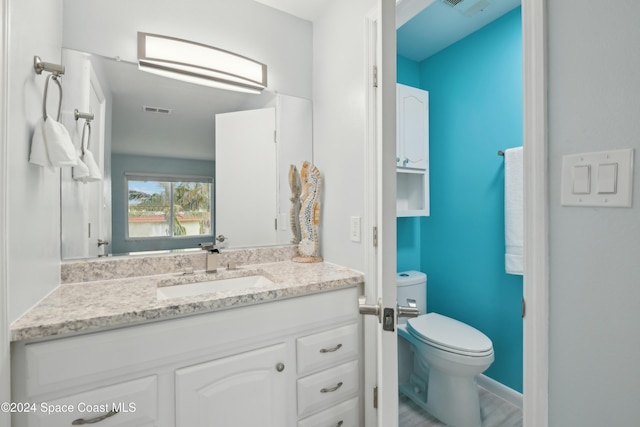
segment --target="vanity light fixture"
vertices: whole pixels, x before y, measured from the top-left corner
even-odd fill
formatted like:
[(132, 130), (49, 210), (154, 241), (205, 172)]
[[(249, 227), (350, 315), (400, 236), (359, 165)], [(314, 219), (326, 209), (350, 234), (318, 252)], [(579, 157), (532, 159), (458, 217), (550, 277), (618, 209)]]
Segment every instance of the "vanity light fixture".
[(141, 32), (138, 32), (138, 61), (140, 70), (192, 83), (223, 89), (256, 94), (260, 93), (267, 85), (267, 66), (249, 58), (224, 50), (203, 44), (177, 38)]

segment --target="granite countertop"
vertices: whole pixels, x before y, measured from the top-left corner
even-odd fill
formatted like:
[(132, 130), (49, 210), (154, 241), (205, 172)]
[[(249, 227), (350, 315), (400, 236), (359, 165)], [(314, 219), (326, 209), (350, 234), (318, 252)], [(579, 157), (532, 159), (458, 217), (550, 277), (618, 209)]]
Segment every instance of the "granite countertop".
[[(11, 341), (63, 336), (79, 332), (92, 332), (107, 328), (128, 326), (151, 320), (164, 320), (187, 315), (198, 314), (331, 290), (354, 286), (364, 282), (364, 275), (348, 268), (325, 262), (308, 264), (282, 261), (277, 262), (242, 266), (233, 270), (219, 269), (217, 273), (208, 274), (203, 271), (197, 271), (193, 274), (174, 273), (151, 276), (62, 284), (38, 304), (11, 325)], [(228, 290), (188, 297), (183, 297), (160, 300), (156, 294), (158, 286), (164, 286), (251, 275), (261, 274), (274, 282), (249, 288)]]

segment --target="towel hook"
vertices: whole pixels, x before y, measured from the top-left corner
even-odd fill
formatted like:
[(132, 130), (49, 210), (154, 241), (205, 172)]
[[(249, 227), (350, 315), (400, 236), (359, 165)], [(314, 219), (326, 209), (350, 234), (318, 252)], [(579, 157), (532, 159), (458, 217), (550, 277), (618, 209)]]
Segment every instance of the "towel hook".
[(43, 62), (39, 56), (34, 56), (34, 67), (36, 74), (40, 75), (44, 71), (50, 72), (58, 76), (65, 74), (65, 67), (62, 65), (44, 62)]
[(48, 116), (47, 113), (47, 99), (49, 82), (52, 78), (57, 85), (59, 89), (59, 95), (60, 93), (58, 105), (57, 121), (60, 121), (61, 107), (63, 95), (63, 91), (62, 86), (59, 80), (59, 74), (51, 74), (47, 76), (45, 83), (44, 95), (43, 104), (43, 115), (45, 122)]
[[(81, 150), (83, 157), (85, 153), (85, 150), (89, 150), (90, 145), (91, 131), (91, 122), (90, 120), (86, 120), (84, 124), (81, 139)], [(88, 135), (86, 139), (86, 149), (85, 146), (85, 132), (88, 128)]]
[(85, 119), (87, 121), (92, 121), (94, 118), (94, 114), (92, 113), (81, 112), (77, 109), (75, 109), (74, 112), (74, 116), (76, 121), (82, 118), (83, 119)]

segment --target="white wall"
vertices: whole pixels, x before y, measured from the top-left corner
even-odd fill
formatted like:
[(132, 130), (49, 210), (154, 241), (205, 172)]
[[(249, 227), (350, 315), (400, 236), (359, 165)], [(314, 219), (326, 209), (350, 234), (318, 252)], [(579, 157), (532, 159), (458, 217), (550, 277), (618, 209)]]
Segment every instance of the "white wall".
[[(640, 359), (640, 183), (637, 162), (640, 155), (640, 51), (637, 44), (640, 39), (640, 2), (629, 0), (611, 3), (594, 0), (548, 1), (550, 228), (550, 426), (636, 426), (640, 419), (640, 369), (637, 364)], [(585, 208), (560, 206), (560, 176), (562, 155), (629, 147), (635, 148), (636, 168), (634, 179), (633, 208)]]
[[(33, 56), (37, 55), (47, 62), (60, 63), (62, 39), (62, 0), (10, 0), (9, 20), (11, 29), (8, 57), (8, 74), (9, 78), (8, 99), (7, 145), (8, 199), (7, 218), (9, 226), (5, 237), (7, 241), (8, 306), (9, 320), (13, 321), (59, 284), (60, 264), (60, 170), (52, 171), (28, 163), (31, 137), (36, 123), (41, 116), (45, 75), (36, 75), (33, 68)], [(57, 88), (52, 84), (49, 98), (51, 110), (57, 108)]]
[[(8, 0), (0, 0), (0, 7), (0, 236), (5, 235), (7, 227), (6, 219), (7, 199), (7, 158), (6, 154), (7, 140), (6, 127), (7, 121), (7, 71), (8, 61), (6, 55), (6, 48), (8, 25)], [(7, 292), (7, 243), (3, 238), (0, 242), (0, 402), (10, 402), (10, 355)], [(0, 411), (0, 425), (10, 425), (10, 414)]]
[(364, 154), (366, 106), (365, 101), (365, 60), (366, 56), (365, 33), (365, 17), (375, 6), (376, 0), (353, 0), (349, 1), (333, 0), (324, 12), (314, 23), (314, 80), (313, 84), (314, 116), (314, 161), (323, 175), (320, 253), (326, 260), (364, 271), (364, 250), (361, 243), (351, 242), (349, 236), (349, 222), (350, 216), (364, 216)]
[(102, 55), (113, 58), (117, 56), (126, 61), (137, 62), (137, 32), (142, 31), (192, 40), (229, 50), (267, 64), (268, 68), (268, 90), (311, 99), (311, 42), (312, 38), (311, 23), (276, 10), (251, 0), (187, 0), (179, 1), (135, 0), (90, 1), (82, 0), (64, 0), (64, 47)]

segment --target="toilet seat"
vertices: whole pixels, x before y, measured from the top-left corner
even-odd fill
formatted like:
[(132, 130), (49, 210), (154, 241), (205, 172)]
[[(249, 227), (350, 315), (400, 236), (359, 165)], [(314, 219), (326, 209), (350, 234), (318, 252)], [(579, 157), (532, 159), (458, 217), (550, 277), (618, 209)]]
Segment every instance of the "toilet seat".
[(413, 336), (424, 343), (436, 348), (449, 352), (461, 355), (475, 357), (483, 357), (493, 354), (493, 349), (491, 340), (481, 332), (474, 328), (466, 324), (436, 313), (429, 313), (408, 320), (407, 325), (407, 331)]

